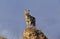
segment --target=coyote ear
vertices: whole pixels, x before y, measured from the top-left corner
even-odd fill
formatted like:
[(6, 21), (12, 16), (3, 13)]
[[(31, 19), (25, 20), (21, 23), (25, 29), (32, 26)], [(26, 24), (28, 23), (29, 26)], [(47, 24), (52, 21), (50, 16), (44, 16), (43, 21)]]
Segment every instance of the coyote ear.
[(31, 11), (27, 9), (23, 12), (26, 14), (29, 14), (30, 12)]

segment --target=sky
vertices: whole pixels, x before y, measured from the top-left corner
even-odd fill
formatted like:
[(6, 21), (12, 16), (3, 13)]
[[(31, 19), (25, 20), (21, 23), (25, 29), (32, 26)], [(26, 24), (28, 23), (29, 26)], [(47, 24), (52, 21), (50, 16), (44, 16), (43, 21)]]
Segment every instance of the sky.
[(60, 0), (0, 0), (0, 36), (3, 36), (8, 38), (9, 39), (19, 39), (20, 38), (21, 39), (23, 35), (23, 32), (26, 27), (24, 15), (24, 11), (25, 9), (29, 9), (30, 10), (30, 14), (36, 18), (36, 27), (42, 31), (48, 38), (49, 39), (60, 39)]

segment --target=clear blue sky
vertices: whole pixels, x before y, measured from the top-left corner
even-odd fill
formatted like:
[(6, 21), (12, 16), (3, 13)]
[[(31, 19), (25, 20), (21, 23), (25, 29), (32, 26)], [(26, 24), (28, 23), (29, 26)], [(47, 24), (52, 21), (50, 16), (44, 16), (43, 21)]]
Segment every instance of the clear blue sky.
[(26, 24), (25, 26), (24, 12), (25, 9), (30, 9), (31, 11), (31, 15), (32, 15), (37, 18), (36, 19), (37, 28), (38, 28), (42, 30), (42, 33), (43, 31), (45, 35), (48, 36), (49, 39), (60, 39), (60, 0), (0, 0), (0, 36), (4, 36), (8, 38), (9, 39), (19, 39), (20, 36), (20, 39), (21, 39), (23, 32), (24, 28), (25, 30)]

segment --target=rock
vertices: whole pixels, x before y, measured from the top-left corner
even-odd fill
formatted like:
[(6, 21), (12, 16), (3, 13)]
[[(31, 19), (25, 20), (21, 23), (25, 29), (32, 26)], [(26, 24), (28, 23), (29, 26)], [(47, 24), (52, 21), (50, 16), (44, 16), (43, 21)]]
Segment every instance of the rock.
[(6, 39), (8, 38), (2, 37), (0, 35), (0, 39)]
[(23, 39), (47, 39), (47, 37), (40, 31), (42, 30), (39, 30), (34, 27), (27, 27), (24, 31), (23, 35)]

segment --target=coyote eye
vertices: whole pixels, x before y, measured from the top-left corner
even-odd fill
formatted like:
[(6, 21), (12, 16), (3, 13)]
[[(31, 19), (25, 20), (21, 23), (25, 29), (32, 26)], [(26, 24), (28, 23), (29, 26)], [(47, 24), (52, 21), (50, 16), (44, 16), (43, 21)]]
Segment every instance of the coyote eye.
[(29, 37), (33, 36), (31, 35), (33, 34), (29, 34)]

